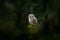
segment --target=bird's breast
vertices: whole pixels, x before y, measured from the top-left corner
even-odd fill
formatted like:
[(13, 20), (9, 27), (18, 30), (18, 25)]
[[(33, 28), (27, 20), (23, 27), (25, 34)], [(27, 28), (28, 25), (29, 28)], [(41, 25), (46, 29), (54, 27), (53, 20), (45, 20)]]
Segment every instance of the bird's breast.
[(33, 19), (29, 19), (29, 22), (31, 25), (35, 25), (33, 21)]

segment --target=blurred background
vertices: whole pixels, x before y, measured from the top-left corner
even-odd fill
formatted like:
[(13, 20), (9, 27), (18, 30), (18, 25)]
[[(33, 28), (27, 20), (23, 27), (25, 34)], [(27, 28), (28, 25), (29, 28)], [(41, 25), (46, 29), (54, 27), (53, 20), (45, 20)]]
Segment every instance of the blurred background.
[[(60, 0), (0, 0), (0, 40), (60, 40)], [(27, 28), (29, 24), (28, 19), (28, 14), (32, 13), (35, 14), (35, 15), (39, 21), (42, 28), (43, 29), (38, 32), (33, 34), (29, 34), (28, 28)]]

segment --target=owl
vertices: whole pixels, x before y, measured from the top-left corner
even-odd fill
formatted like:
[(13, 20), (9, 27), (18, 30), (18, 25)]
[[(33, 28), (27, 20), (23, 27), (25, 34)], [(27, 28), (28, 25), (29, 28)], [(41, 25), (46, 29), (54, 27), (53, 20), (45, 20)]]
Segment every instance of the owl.
[(34, 25), (39, 26), (38, 19), (36, 18), (34, 14), (29, 14), (28, 16), (28, 20), (31, 25)]

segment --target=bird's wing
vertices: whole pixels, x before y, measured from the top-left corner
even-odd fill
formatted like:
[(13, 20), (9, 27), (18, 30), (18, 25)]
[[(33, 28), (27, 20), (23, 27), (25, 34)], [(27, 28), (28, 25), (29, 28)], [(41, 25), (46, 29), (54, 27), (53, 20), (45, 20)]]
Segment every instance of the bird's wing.
[(37, 19), (35, 18), (33, 18), (32, 22), (40, 28), (40, 25)]
[(38, 20), (34, 18), (33, 18), (32, 22), (36, 24), (38, 23)]

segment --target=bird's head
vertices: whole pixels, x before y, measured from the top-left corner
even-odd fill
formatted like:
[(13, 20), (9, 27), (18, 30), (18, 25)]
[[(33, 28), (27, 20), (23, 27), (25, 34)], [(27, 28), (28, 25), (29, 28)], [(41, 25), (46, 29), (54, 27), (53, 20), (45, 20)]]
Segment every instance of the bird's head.
[(34, 18), (36, 16), (34, 14), (30, 14), (29, 13), (28, 18)]

